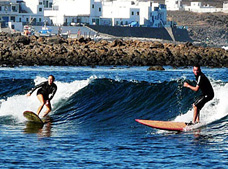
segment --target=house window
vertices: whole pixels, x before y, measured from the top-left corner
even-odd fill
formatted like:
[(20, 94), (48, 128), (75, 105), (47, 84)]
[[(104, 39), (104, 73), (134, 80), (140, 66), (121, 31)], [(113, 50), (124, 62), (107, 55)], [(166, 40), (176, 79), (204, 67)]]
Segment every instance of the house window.
[(39, 2), (39, 5), (42, 5), (42, 2)]
[(47, 8), (48, 8), (48, 2), (47, 0), (44, 4), (44, 7)]
[(19, 22), (23, 21), (21, 20), (23, 19), (19, 18)]
[(134, 15), (134, 12), (132, 10), (132, 15)]
[(41, 20), (43, 19), (39, 18), (39, 22), (43, 21)]
[(99, 8), (99, 12), (101, 12), (101, 8)]
[(94, 9), (94, 4), (92, 4), (92, 8)]
[(15, 18), (16, 17), (12, 16), (10, 18), (11, 21), (15, 22)]
[(12, 11), (16, 12), (16, 7), (14, 6), (12, 6)]
[(26, 22), (29, 22), (29, 18), (26, 18)]
[(42, 8), (39, 8), (39, 12), (42, 12)]
[(137, 15), (139, 15), (139, 12), (137, 12)]

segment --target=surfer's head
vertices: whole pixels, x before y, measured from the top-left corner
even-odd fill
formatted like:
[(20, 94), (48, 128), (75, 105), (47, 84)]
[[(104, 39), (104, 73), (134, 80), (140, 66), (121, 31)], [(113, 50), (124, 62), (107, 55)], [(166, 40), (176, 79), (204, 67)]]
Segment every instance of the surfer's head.
[(55, 77), (53, 75), (49, 75), (48, 80), (48, 84), (50, 85), (55, 81)]
[(193, 68), (193, 72), (195, 76), (197, 76), (201, 73), (201, 69), (199, 65), (195, 65)]

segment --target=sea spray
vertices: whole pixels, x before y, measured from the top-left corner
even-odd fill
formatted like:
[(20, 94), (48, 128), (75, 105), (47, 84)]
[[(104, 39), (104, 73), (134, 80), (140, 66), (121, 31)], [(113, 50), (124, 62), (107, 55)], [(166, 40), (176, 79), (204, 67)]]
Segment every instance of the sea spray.
[[(27, 110), (35, 112), (40, 104), (36, 96), (36, 91), (29, 97), (28, 98), (25, 94), (21, 95), (15, 95), (10, 97), (6, 97), (8, 98), (4, 100), (2, 98), (1, 102), (0, 111), (0, 116), (12, 116), (16, 118), (20, 122), (24, 121), (26, 119), (22, 116), (23, 112)], [(54, 97), (51, 101), (53, 110), (50, 114), (52, 114), (55, 110), (66, 102), (68, 98), (72, 96), (75, 93), (89, 84), (91, 80), (95, 79), (96, 77), (91, 76), (91, 77), (85, 80), (76, 80), (72, 82), (68, 83), (66, 83), (58, 81), (55, 82), (58, 88), (56, 93)], [(47, 80), (46, 78), (38, 76), (34, 80), (35, 85)], [(44, 112), (46, 108), (44, 107), (40, 115), (42, 115)]]
[[(205, 105), (200, 112), (200, 121), (206, 124), (208, 124), (218, 120), (228, 115), (228, 99), (227, 95), (228, 91), (228, 83), (227, 83), (223, 85), (214, 81), (213, 80), (212, 84), (214, 91), (215, 95), (213, 99), (207, 103)], [(192, 121), (193, 117), (193, 108), (191, 108), (191, 109), (187, 111), (187, 113), (177, 116), (174, 121), (185, 122), (187, 122)], [(194, 101), (193, 99), (192, 104)]]

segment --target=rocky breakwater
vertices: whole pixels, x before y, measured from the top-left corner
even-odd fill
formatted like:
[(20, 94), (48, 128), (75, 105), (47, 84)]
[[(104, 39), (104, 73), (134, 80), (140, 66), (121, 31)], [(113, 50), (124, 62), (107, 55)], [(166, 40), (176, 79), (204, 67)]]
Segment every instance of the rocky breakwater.
[(217, 67), (228, 67), (228, 52), (220, 48), (199, 47), (195, 46), (190, 43), (180, 44), (165, 43), (148, 41), (130, 40), (123, 40), (119, 39), (111, 41), (103, 40), (96, 42), (90, 39), (86, 39), (82, 38), (78, 39), (64, 39), (60, 37), (39, 37), (33, 36), (29, 37), (12, 35), (1, 33), (0, 36), (0, 66), (16, 66), (23, 65), (27, 66), (40, 65), (67, 66), (85, 66), (108, 65), (118, 65), (141, 66), (148, 66), (159, 65), (163, 66), (168, 65), (176, 67), (183, 66), (190, 66), (196, 63), (204, 66)]

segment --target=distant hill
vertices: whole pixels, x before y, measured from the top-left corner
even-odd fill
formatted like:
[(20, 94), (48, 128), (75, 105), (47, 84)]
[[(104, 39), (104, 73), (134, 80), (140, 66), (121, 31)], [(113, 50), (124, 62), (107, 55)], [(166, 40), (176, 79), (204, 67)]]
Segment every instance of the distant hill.
[[(190, 5), (191, 2), (202, 2), (202, 5), (206, 5), (209, 4), (210, 6), (214, 6), (218, 8), (222, 8), (223, 4), (223, 2), (226, 0), (184, 0), (182, 1), (184, 5), (185, 4)], [(155, 0), (155, 2), (158, 2), (164, 4), (165, 2), (165, 0)]]
[(228, 46), (228, 28), (227, 30), (228, 24), (228, 14), (224, 13), (196, 13), (184, 11), (168, 11), (167, 18), (169, 20), (175, 21), (179, 25), (188, 26), (188, 31), (190, 36), (193, 40), (202, 42), (209, 45), (210, 46), (221, 46), (225, 45)]
[[(210, 6), (214, 6), (220, 8), (222, 8), (223, 4), (224, 1), (227, 1), (225, 0), (184, 0), (182, 1), (184, 5), (185, 4), (190, 5), (191, 2), (202, 2), (202, 5), (206, 5), (209, 4)], [(165, 4), (165, 0), (154, 0), (154, 2), (159, 2), (157, 3)], [(104, 0), (107, 1), (117, 1), (115, 0)], [(148, 0), (138, 0), (141, 1), (150, 1)]]

